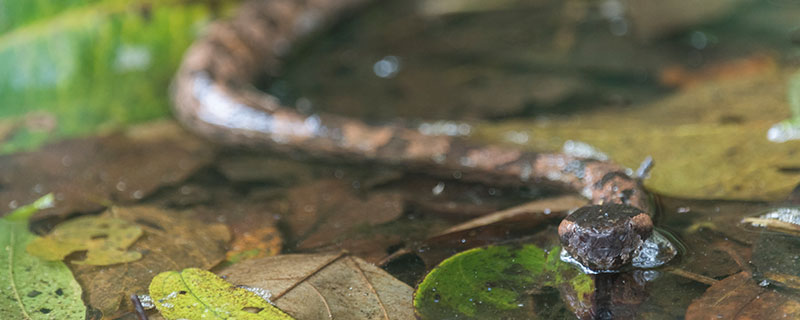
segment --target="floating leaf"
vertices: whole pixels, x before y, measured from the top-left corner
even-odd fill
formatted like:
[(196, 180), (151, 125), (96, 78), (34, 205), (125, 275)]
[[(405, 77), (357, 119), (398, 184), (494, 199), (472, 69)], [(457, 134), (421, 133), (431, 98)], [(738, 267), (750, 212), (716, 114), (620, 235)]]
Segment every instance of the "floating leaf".
[(687, 310), (685, 318), (689, 320), (700, 319), (735, 319), (739, 320), (750, 319), (795, 319), (800, 317), (800, 302), (795, 297), (784, 294), (768, 287), (759, 286), (752, 278), (750, 273), (744, 271), (719, 281), (713, 285), (699, 298), (694, 300)]
[(231, 283), (268, 290), (272, 300), (278, 307), (298, 319), (414, 319), (411, 298), (413, 292), (412, 288), (396, 279), (381, 269), (359, 258), (342, 253), (340, 254), (291, 254), (244, 261), (223, 270), (219, 273)]
[(26, 247), (29, 253), (47, 260), (62, 260), (71, 253), (76, 251), (87, 250), (86, 259), (79, 261), (70, 261), (75, 264), (106, 265), (135, 261), (141, 258), (141, 253), (125, 250), (140, 237), (143, 232), (141, 227), (131, 222), (107, 216), (86, 216), (70, 220), (58, 225), (48, 236), (36, 238)]
[(81, 299), (81, 288), (75, 280), (66, 265), (60, 261), (45, 261), (26, 252), (25, 246), (36, 237), (29, 232), (27, 219), (38, 210), (52, 203), (52, 195), (47, 195), (31, 205), (21, 207), (4, 218), (0, 218), (0, 255), (0, 265), (3, 270), (0, 275), (0, 319), (54, 319), (81, 320), (85, 318), (86, 309)]
[(132, 294), (146, 292), (151, 279), (159, 273), (171, 270), (194, 267), (206, 269), (213, 267), (224, 259), (230, 234), (225, 225), (199, 221), (192, 212), (183, 212), (169, 211), (147, 206), (117, 207), (105, 212), (102, 216), (114, 218), (136, 223), (144, 232), (143, 236), (131, 246), (130, 251), (142, 252), (142, 259), (133, 262), (123, 263), (108, 266), (70, 265), (76, 277), (87, 293), (88, 304), (102, 311), (105, 317), (113, 317), (119, 309), (128, 307), (128, 297)]
[(170, 319), (270, 319), (274, 320), (293, 319), (271, 304), (265, 299), (246, 289), (234, 286), (210, 272), (195, 268), (189, 268), (179, 272), (175, 271), (162, 272), (153, 279), (149, 287), (149, 291), (156, 307), (165, 318)]
[(570, 304), (589, 305), (587, 300), (594, 290), (593, 280), (589, 276), (579, 272), (559, 259), (560, 248), (556, 247), (547, 252), (534, 245), (527, 244), (520, 246), (492, 246), (465, 251), (445, 260), (429, 273), (419, 285), (414, 298), (414, 306), (422, 319), (437, 319), (463, 317), (472, 319), (495, 318), (528, 318), (535, 317), (535, 301), (530, 301), (530, 294), (545, 287), (557, 288), (563, 285), (577, 298)]

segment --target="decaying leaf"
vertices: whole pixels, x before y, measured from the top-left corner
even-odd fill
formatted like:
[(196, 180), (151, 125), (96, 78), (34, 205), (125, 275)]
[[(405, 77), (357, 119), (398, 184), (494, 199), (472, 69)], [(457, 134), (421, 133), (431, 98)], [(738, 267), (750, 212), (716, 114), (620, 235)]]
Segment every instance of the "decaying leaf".
[[(594, 283), (591, 277), (576, 270), (559, 259), (560, 248), (556, 247), (549, 251), (545, 251), (532, 244), (516, 246), (492, 246), (465, 251), (445, 260), (429, 273), (419, 285), (414, 297), (414, 306), (418, 315), (423, 319), (465, 318), (472, 319), (497, 318), (537, 318), (536, 300), (531, 299), (531, 294), (545, 287), (552, 287), (569, 292), (574, 298), (568, 301), (569, 307), (576, 310), (584, 306), (590, 305), (589, 300), (594, 290)], [(538, 317), (550, 318), (546, 314)]]
[(36, 237), (28, 231), (28, 218), (40, 208), (44, 208), (53, 201), (52, 195), (48, 195), (30, 205), (21, 207), (0, 220), (0, 266), (3, 270), (0, 275), (0, 319), (52, 319), (81, 320), (85, 318), (86, 309), (81, 298), (81, 288), (75, 280), (67, 266), (62, 261), (47, 261), (26, 253), (25, 246)]
[(687, 310), (685, 318), (689, 320), (704, 319), (793, 319), (800, 317), (800, 302), (794, 297), (786, 295), (768, 287), (759, 286), (749, 273), (744, 271), (728, 277), (711, 286), (700, 298), (694, 300)]
[(232, 285), (211, 272), (196, 268), (190, 268), (179, 271), (169, 271), (158, 274), (150, 283), (149, 291), (156, 307), (164, 318), (171, 319), (263, 319), (270, 320), (293, 319), (279, 309), (272, 305), (268, 301), (252, 292)]
[(248, 155), (241, 155), (229, 156), (224, 155), (218, 162), (217, 166), (221, 172), (227, 179), (237, 182), (267, 182), (281, 185), (307, 183), (311, 181), (315, 174), (315, 170), (319, 170), (318, 166), (312, 166), (296, 161), (272, 157)]
[(314, 248), (328, 244), (339, 237), (355, 228), (363, 226), (373, 226), (394, 220), (402, 214), (404, 208), (401, 196), (393, 193), (373, 193), (364, 199), (359, 198), (353, 191), (352, 187), (347, 184), (337, 180), (327, 180), (291, 189), (288, 195), (290, 215), (287, 220), (294, 235), (299, 239), (298, 248)]
[(259, 258), (277, 255), (281, 250), (283, 243), (279, 230), (273, 226), (268, 226), (235, 235), (234, 239), (231, 244), (231, 250), (226, 253), (226, 260), (231, 263), (236, 263), (242, 260), (247, 259)]
[(800, 177), (794, 168), (800, 167), (800, 160), (794, 156), (800, 141), (791, 141), (778, 144), (766, 140), (766, 132), (773, 124), (789, 117), (790, 110), (786, 101), (786, 82), (789, 72), (776, 72), (757, 76), (698, 86), (649, 104), (621, 112), (602, 108), (574, 117), (554, 118), (545, 123), (516, 122), (475, 128), (476, 137), (491, 143), (512, 142), (511, 136), (524, 135), (527, 141), (523, 148), (558, 151), (567, 139), (584, 141), (607, 153), (611, 159), (634, 169), (648, 154), (654, 158), (656, 165), (645, 183), (648, 188), (658, 193), (698, 199), (708, 198), (777, 200), (784, 197), (797, 183)]
[(413, 289), (380, 269), (356, 257), (342, 253), (338, 254), (300, 254), (284, 255), (244, 261), (223, 270), (220, 275), (225, 277), (231, 283), (264, 289), (270, 293), (271, 299), (278, 307), (297, 319), (414, 319), (411, 301)]
[(128, 298), (131, 294), (146, 292), (150, 280), (158, 273), (171, 270), (194, 267), (209, 269), (224, 259), (227, 245), (230, 239), (230, 234), (226, 226), (219, 224), (210, 224), (197, 220), (192, 212), (169, 211), (147, 206), (117, 207), (104, 212), (101, 216), (134, 222), (144, 230), (143, 236), (132, 245), (129, 250), (142, 253), (141, 260), (107, 266), (75, 265), (71, 266), (75, 276), (87, 292), (88, 303), (103, 312), (106, 317), (112, 317), (119, 308), (128, 308)]
[(768, 283), (790, 288), (797, 290), (800, 289), (800, 255), (797, 254), (800, 249), (800, 237), (770, 232), (764, 232), (760, 234), (753, 248), (752, 263), (755, 268), (754, 273), (759, 280), (763, 279)]
[(127, 248), (142, 235), (142, 228), (132, 222), (107, 216), (85, 216), (70, 220), (59, 225), (49, 234), (45, 237), (38, 237), (29, 244), (27, 248), (29, 253), (47, 260), (62, 260), (71, 253), (76, 251), (87, 250), (86, 259), (78, 261), (72, 260), (73, 264), (106, 265), (135, 261), (141, 258), (141, 252), (127, 251)]
[(211, 161), (214, 150), (170, 121), (131, 128), (128, 132), (97, 138), (70, 140), (47, 146), (38, 151), (0, 156), (0, 183), (5, 187), (0, 195), (0, 204), (13, 208), (24, 203), (30, 202), (47, 193), (54, 193), (57, 206), (42, 211), (39, 215), (61, 215), (77, 212), (88, 212), (102, 209), (111, 201), (121, 203), (137, 201), (150, 194), (160, 187), (181, 181), (198, 169)]

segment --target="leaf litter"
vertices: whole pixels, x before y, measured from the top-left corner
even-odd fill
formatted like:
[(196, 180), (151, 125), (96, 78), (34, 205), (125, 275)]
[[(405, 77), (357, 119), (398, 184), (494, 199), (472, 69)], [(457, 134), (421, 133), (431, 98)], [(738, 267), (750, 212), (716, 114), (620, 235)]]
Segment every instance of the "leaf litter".
[(135, 261), (106, 266), (78, 265), (71, 266), (76, 278), (85, 290), (88, 303), (103, 312), (105, 318), (117, 315), (120, 310), (128, 310), (130, 306), (127, 297), (133, 294), (145, 292), (150, 281), (157, 273), (191, 267), (209, 269), (224, 260), (230, 238), (230, 233), (225, 225), (217, 223), (205, 223), (197, 220), (195, 214), (189, 211), (171, 211), (148, 206), (135, 206), (131, 207), (113, 207), (100, 216), (132, 222), (142, 228), (143, 234), (128, 250), (141, 253), (142, 258)]
[(91, 138), (68, 140), (50, 145), (37, 151), (0, 156), (0, 185), (5, 186), (0, 196), (0, 206), (12, 208), (32, 201), (48, 193), (54, 193), (55, 203), (53, 208), (43, 210), (36, 216), (64, 216), (72, 213), (98, 211), (112, 203), (130, 203), (138, 201), (156, 191), (159, 187), (180, 182), (212, 160), (213, 149), (172, 122), (158, 122), (131, 128), (123, 133), (116, 133), (105, 136)]
[(257, 294), (244, 288), (234, 286), (211, 272), (196, 268), (190, 268), (180, 271), (171, 271), (163, 272), (154, 277), (149, 286), (149, 293), (161, 315), (170, 320), (181, 319), (260, 319), (270, 320), (293, 319), (279, 309)]
[(414, 319), (414, 315), (411, 300), (413, 289), (375, 266), (357, 257), (344, 253), (330, 253), (326, 254), (291, 254), (244, 261), (224, 269), (219, 273), (231, 283), (259, 288), (269, 291), (271, 301), (278, 307), (297, 319)]
[(86, 260), (71, 260), (72, 264), (105, 265), (135, 261), (141, 258), (141, 252), (125, 251), (128, 247), (136, 241), (143, 233), (142, 228), (132, 222), (107, 216), (85, 216), (66, 221), (60, 224), (49, 234), (45, 237), (37, 237), (27, 247), (28, 252), (46, 260), (62, 260), (72, 252), (86, 250)]
[(0, 319), (52, 319), (81, 320), (85, 318), (86, 309), (81, 298), (82, 290), (66, 265), (60, 261), (47, 261), (27, 253), (25, 248), (36, 236), (28, 231), (28, 219), (37, 211), (53, 204), (53, 196), (49, 194), (30, 205), (20, 207), (0, 220), (0, 257), (0, 264), (3, 270), (0, 274), (0, 307)]

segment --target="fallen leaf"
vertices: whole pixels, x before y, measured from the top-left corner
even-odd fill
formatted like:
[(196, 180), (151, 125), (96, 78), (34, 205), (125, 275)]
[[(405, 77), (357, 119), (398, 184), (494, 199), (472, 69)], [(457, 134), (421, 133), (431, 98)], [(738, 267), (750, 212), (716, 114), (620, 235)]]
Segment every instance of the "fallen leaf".
[(296, 161), (272, 157), (250, 155), (234, 154), (233, 156), (229, 155), (225, 155), (220, 159), (216, 165), (224, 176), (228, 179), (235, 182), (267, 182), (282, 185), (307, 183), (313, 180), (316, 172), (319, 171), (319, 167), (312, 166)]
[(0, 156), (0, 185), (4, 186), (0, 197), (0, 206), (14, 208), (20, 204), (32, 201), (47, 193), (53, 193), (56, 200), (55, 207), (41, 211), (37, 216), (64, 215), (76, 212), (88, 212), (100, 210), (111, 202), (126, 203), (138, 201), (152, 193), (159, 187), (176, 183), (185, 179), (199, 168), (212, 161), (213, 150), (204, 142), (189, 134), (172, 122), (162, 122), (133, 128), (125, 133), (113, 134), (105, 137), (70, 140), (47, 146), (38, 151)]
[(404, 210), (404, 204), (400, 195), (393, 193), (386, 193), (374, 192), (362, 199), (357, 196), (350, 185), (337, 180), (323, 180), (312, 184), (291, 189), (287, 196), (289, 203), (289, 213), (287, 219), (290, 228), (297, 241), (296, 247), (303, 249), (319, 247), (330, 243), (355, 228), (373, 226), (392, 221), (401, 216)]
[(87, 250), (85, 261), (70, 261), (75, 264), (106, 265), (135, 261), (141, 258), (141, 253), (125, 250), (142, 235), (142, 228), (132, 222), (105, 216), (83, 216), (60, 224), (49, 234), (45, 237), (38, 237), (27, 246), (28, 252), (46, 260), (62, 260), (71, 253), (76, 251)]
[(149, 293), (161, 315), (170, 320), (177, 319), (264, 319), (270, 320), (293, 319), (258, 295), (243, 288), (234, 286), (210, 272), (196, 268), (190, 268), (179, 271), (171, 271), (163, 272), (154, 277), (149, 286)]
[(755, 76), (764, 73), (774, 72), (777, 67), (775, 58), (762, 53), (753, 55), (748, 57), (719, 62), (704, 67), (698, 70), (687, 70), (684, 66), (678, 65), (668, 66), (660, 71), (659, 80), (662, 85), (673, 87), (679, 87), (686, 88), (701, 85), (706, 82), (735, 79)]
[(144, 232), (143, 236), (132, 245), (128, 250), (140, 252), (142, 256), (141, 260), (107, 266), (75, 265), (71, 266), (75, 276), (87, 292), (86, 296), (89, 304), (102, 311), (105, 317), (113, 317), (120, 308), (125, 309), (129, 308), (128, 297), (132, 294), (146, 292), (150, 280), (158, 273), (171, 270), (194, 267), (209, 269), (223, 260), (230, 237), (227, 227), (221, 224), (209, 224), (197, 220), (192, 212), (169, 211), (147, 206), (135, 206), (133, 207), (114, 207), (103, 213), (102, 217), (111, 217), (136, 223)]
[(507, 137), (511, 131), (525, 135), (528, 139), (526, 143), (517, 147), (526, 149), (556, 151), (568, 140), (583, 141), (606, 153), (617, 162), (635, 169), (646, 156), (652, 156), (656, 164), (645, 184), (647, 188), (657, 193), (696, 199), (708, 198), (779, 200), (792, 190), (800, 177), (800, 173), (791, 169), (800, 167), (800, 160), (794, 156), (800, 141), (793, 141), (777, 144), (766, 140), (766, 132), (772, 125), (789, 117), (790, 111), (786, 98), (786, 81), (790, 72), (774, 72), (759, 76), (707, 84), (691, 88), (657, 101), (622, 112), (602, 108), (571, 117), (553, 118), (546, 122), (533, 123), (524, 121), (507, 122), (503, 124), (475, 126), (474, 138), (489, 143), (510, 143)]
[(709, 287), (701, 297), (694, 300), (687, 310), (685, 316), (687, 320), (704, 319), (790, 319), (800, 317), (800, 302), (793, 297), (779, 292), (768, 287), (761, 287), (752, 278), (751, 274), (744, 271), (726, 278)]
[(227, 252), (226, 257), (227, 262), (232, 263), (236, 263), (246, 259), (251, 259), (272, 256), (279, 254), (282, 247), (283, 243), (279, 230), (273, 226), (268, 226), (241, 233), (236, 233), (231, 244), (231, 250)]
[(540, 196), (533, 185), (533, 190), (521, 191), (516, 188), (507, 188), (482, 184), (436, 178), (417, 174), (409, 174), (402, 179), (390, 185), (387, 189), (404, 194), (409, 206), (425, 212), (439, 215), (447, 218), (461, 219), (478, 217), (507, 208), (518, 205), (527, 199)]
[(768, 232), (762, 232), (760, 235), (753, 248), (752, 263), (755, 268), (755, 274), (758, 279), (766, 279), (769, 283), (793, 289), (800, 289), (800, 255), (797, 254), (800, 249), (800, 237)]
[(271, 299), (278, 307), (297, 319), (414, 319), (411, 301), (413, 289), (375, 266), (349, 254), (300, 254), (284, 255), (244, 261), (223, 270), (219, 274), (234, 284), (265, 289), (271, 294)]
[(21, 207), (0, 220), (0, 248), (4, 248), (0, 254), (0, 265), (4, 271), (0, 273), (0, 306), (0, 319), (57, 319), (80, 320), (84, 319), (86, 315), (86, 309), (81, 298), (81, 288), (73, 277), (68, 267), (62, 261), (46, 261), (27, 253), (25, 247), (36, 236), (28, 231), (28, 218), (38, 210), (52, 203), (52, 195), (47, 195), (30, 205)]
[[(562, 305), (563, 309), (571, 308), (575, 309), (577, 305), (590, 305), (589, 301), (594, 290), (594, 283), (592, 278), (560, 260), (559, 256), (560, 248), (556, 246), (547, 252), (532, 244), (514, 246), (491, 246), (464, 251), (443, 261), (427, 275), (419, 285), (414, 296), (414, 306), (421, 319), (467, 318), (472, 319), (497, 318), (549, 318), (553, 315), (537, 315), (536, 301), (529, 296), (545, 287), (557, 288), (566, 284), (575, 300), (568, 302), (568, 306)], [(556, 305), (551, 309), (559, 309)]]

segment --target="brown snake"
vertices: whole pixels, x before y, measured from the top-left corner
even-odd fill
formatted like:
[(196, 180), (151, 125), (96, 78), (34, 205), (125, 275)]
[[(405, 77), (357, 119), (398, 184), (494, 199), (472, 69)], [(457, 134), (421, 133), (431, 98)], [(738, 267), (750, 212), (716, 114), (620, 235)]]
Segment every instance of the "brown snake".
[(489, 145), (476, 145), (456, 137), (427, 135), (406, 127), (389, 125), (373, 126), (356, 119), (330, 114), (302, 114), (294, 107), (281, 105), (278, 99), (254, 88), (252, 84), (256, 77), (276, 77), (281, 66), (281, 59), (289, 52), (292, 45), (362, 5), (366, 0), (263, 0), (244, 3), (233, 20), (213, 23), (187, 52), (174, 81), (172, 89), (175, 116), (190, 130), (220, 143), (289, 152), (298, 152), (320, 158), (342, 158), (400, 166), (405, 169), (439, 174), (460, 172), (463, 179), (490, 184), (545, 184), (576, 191), (589, 197), (593, 205), (583, 207), (564, 219), (559, 227), (559, 234), (565, 249), (578, 261), (593, 270), (613, 271), (629, 264), (641, 245), (652, 234), (653, 224), (650, 215), (652, 208), (639, 180), (630, 176), (625, 168), (613, 163), (561, 154), (535, 153)]

